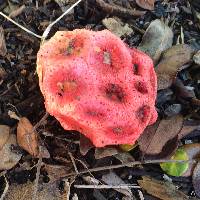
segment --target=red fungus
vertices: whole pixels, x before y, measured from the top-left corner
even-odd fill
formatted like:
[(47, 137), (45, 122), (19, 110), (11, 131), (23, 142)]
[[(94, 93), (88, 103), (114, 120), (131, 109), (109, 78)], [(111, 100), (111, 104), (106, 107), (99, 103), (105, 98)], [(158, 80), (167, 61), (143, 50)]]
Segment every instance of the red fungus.
[(97, 32), (86, 30), (79, 30), (59, 32), (41, 47), (38, 53), (37, 60), (37, 69), (40, 87), (45, 99), (45, 104), (47, 111), (57, 119), (66, 130), (76, 130), (83, 134), (91, 140), (96, 147), (102, 147), (106, 145), (121, 144), (133, 144), (148, 125), (154, 123), (157, 118), (157, 113), (155, 109), (155, 103), (157, 87), (157, 81), (152, 60), (145, 54), (138, 50), (129, 48), (117, 37), (107, 30)]

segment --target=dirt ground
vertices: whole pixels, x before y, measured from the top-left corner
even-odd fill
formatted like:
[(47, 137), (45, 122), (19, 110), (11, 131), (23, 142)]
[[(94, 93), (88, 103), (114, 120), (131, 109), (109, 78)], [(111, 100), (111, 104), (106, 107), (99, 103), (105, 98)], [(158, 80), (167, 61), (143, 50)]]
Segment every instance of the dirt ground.
[[(171, 130), (161, 132), (162, 138), (156, 131), (155, 137), (149, 137), (153, 142), (150, 150), (143, 151), (142, 147), (150, 145), (145, 138), (134, 148), (130, 151), (123, 151), (117, 146), (100, 149), (91, 146), (88, 140), (75, 131), (65, 131), (55, 118), (46, 114), (43, 97), (39, 88), (36, 70), (36, 57), (41, 43), (40, 39), (28, 33), (0, 15), (0, 125), (7, 125), (10, 129), (10, 133), (17, 135), (18, 120), (10, 114), (14, 113), (19, 117), (25, 117), (31, 121), (38, 138), (38, 146), (43, 151), (42, 155), (32, 156), (16, 143), (10, 146), (10, 151), (17, 157), (8, 159), (15, 160), (20, 154), (20, 158), (10, 167), (1, 167), (0, 186), (1, 197), (5, 199), (73, 199), (86, 200), (95, 199), (99, 200), (142, 199), (148, 200), (161, 199), (197, 199), (200, 195), (200, 170), (197, 163), (200, 153), (200, 64), (197, 52), (200, 48), (200, 3), (196, 0), (157, 0), (153, 6), (154, 1), (116, 0), (84, 0), (68, 14), (52, 27), (48, 39), (58, 30), (73, 30), (79, 27), (99, 31), (110, 27), (102, 21), (106, 18), (114, 18), (121, 21), (122, 27), (126, 25), (130, 28), (130, 32), (121, 33), (121, 39), (131, 47), (138, 47), (141, 43), (145, 31), (154, 20), (159, 19), (172, 30), (173, 36), (171, 46), (187, 44), (187, 47), (181, 45), (180, 51), (189, 52), (186, 56), (191, 53), (190, 59), (176, 65), (176, 69), (170, 69), (170, 75), (174, 73), (173, 81), (168, 87), (163, 86), (158, 92), (156, 104), (160, 122), (159, 126), (169, 126)], [(66, 10), (68, 5), (72, 5), (76, 1), (72, 0), (65, 4), (66, 1), (42, 0), (0, 0), (0, 10), (15, 21), (38, 35), (42, 35), (48, 25), (55, 20)], [(168, 176), (161, 168), (158, 159), (169, 160), (178, 147), (185, 148), (185, 144), (190, 144), (189, 151), (189, 159), (196, 162), (190, 165), (191, 169), (179, 176)], [(111, 189), (88, 189), (87, 185), (101, 184), (109, 185)], [(130, 184), (135, 187), (113, 189), (111, 185)], [(183, 58), (175, 51), (173, 55), (177, 54), (177, 63)], [(163, 60), (161, 55), (156, 62), (155, 67)], [(151, 156), (147, 153), (154, 150), (158, 153)], [(148, 35), (149, 41), (153, 40), (154, 35)], [(1, 158), (11, 155), (0, 153)], [(2, 47), (1, 41), (5, 42), (6, 47)], [(192, 55), (197, 54), (197, 61)], [(163, 34), (168, 38), (167, 31)], [(151, 2), (150, 7), (145, 4)], [(166, 64), (173, 66), (172, 62)]]

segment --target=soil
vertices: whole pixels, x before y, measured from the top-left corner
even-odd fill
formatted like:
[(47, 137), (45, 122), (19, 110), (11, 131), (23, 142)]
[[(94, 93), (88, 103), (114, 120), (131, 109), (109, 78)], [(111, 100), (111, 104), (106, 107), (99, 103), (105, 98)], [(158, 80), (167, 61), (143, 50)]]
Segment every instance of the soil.
[[(12, 23), (0, 16), (0, 23), (4, 30), (6, 42), (7, 52), (5, 56), (0, 56), (0, 124), (8, 125), (12, 128), (12, 132), (16, 134), (17, 120), (10, 118), (7, 111), (13, 111), (19, 116), (27, 117), (33, 125), (37, 124), (45, 114), (44, 100), (38, 85), (38, 78), (36, 72), (36, 59), (37, 53), (40, 47), (40, 40), (17, 27)], [(137, 16), (123, 15), (119, 12), (112, 12), (103, 8), (94, 0), (85, 0), (74, 9), (74, 13), (68, 14), (51, 29), (49, 38), (58, 30), (72, 30), (78, 28), (84, 28), (96, 30), (101, 30), (105, 28), (101, 21), (106, 17), (118, 16), (123, 22), (130, 24), (134, 31), (130, 36), (124, 36), (123, 39), (130, 47), (137, 47), (141, 41), (143, 35), (140, 30), (145, 30), (151, 22), (156, 19), (168, 20), (168, 24), (172, 27), (174, 35), (174, 40), (173, 44), (176, 44), (181, 31), (181, 26), (184, 31), (184, 42), (193, 46), (196, 50), (200, 49), (200, 37), (199, 33), (200, 23), (198, 17), (194, 15), (193, 10), (200, 11), (200, 7), (198, 1), (178, 0), (165, 1), (157, 0), (153, 11), (146, 11), (145, 15)], [(94, 149), (90, 150), (84, 157), (80, 152), (79, 143), (80, 134), (75, 131), (65, 131), (54, 117), (50, 116), (41, 123), (37, 130), (41, 144), (50, 154), (49, 158), (43, 158), (43, 163), (54, 165), (68, 166), (68, 173), (74, 172), (73, 165), (69, 165), (70, 159), (69, 153), (86, 164), (88, 168), (92, 168), (120, 164), (120, 161), (113, 157), (107, 157), (97, 160), (94, 156)], [(36, 1), (28, 0), (9, 0), (12, 4), (18, 7), (25, 5), (24, 11), (14, 18), (15, 21), (37, 34), (42, 35), (48, 24), (56, 19), (63, 13), (61, 8), (54, 0), (40, 0)], [(10, 184), (21, 184), (34, 181), (36, 175), (38, 158), (34, 158), (18, 146), (12, 151), (17, 151), (23, 154), (22, 158), (16, 166), (6, 172), (6, 176)], [(173, 86), (165, 91), (159, 91), (157, 99), (157, 109), (161, 118), (165, 117), (165, 110), (172, 104), (180, 104), (182, 107), (181, 113), (185, 116), (191, 115), (197, 122), (200, 122), (200, 111), (197, 106), (193, 105), (189, 101), (180, 99)], [(163, 180), (163, 172), (158, 165), (152, 164), (130, 168), (125, 167), (113, 170), (117, 175), (123, 179), (125, 183), (137, 183), (137, 180), (146, 175), (150, 176), (158, 180)], [(190, 177), (170, 177), (175, 185), (179, 186), (180, 190), (189, 196), (195, 196), (191, 175)], [(189, 77), (190, 67), (180, 72), (177, 77), (187, 86), (195, 87), (196, 98), (200, 98), (200, 85), (198, 81)], [(93, 193), (93, 189), (78, 189), (71, 186), (71, 194), (77, 193), (80, 200), (84, 200), (96, 199)], [(131, 9), (144, 10), (136, 5), (132, 0), (128, 1), (120, 0), (108, 0), (107, 3), (121, 6)], [(116, 190), (100, 190), (106, 199), (122, 199), (123, 195)], [(199, 142), (200, 131), (195, 131), (181, 141), (184, 143), (188, 140)], [(48, 183), (50, 179), (44, 166), (40, 172), (40, 182)], [(138, 147), (130, 154), (137, 160), (142, 160), (142, 156)], [(93, 173), (96, 179), (101, 179), (102, 175), (109, 171), (105, 170)], [(2, 11), (8, 6), (8, 2), (4, 0), (0, 0), (0, 10)], [(73, 184), (86, 184), (79, 175)], [(145, 200), (158, 199), (144, 192), (143, 193)], [(58, 176), (59, 188), (62, 193), (63, 190), (63, 180)], [(5, 186), (1, 177), (0, 180), (0, 191), (4, 191)], [(137, 190), (131, 189), (136, 199), (140, 199)], [(199, 69), (194, 67), (192, 73), (200, 76)], [(84, 169), (83, 165), (79, 162), (76, 162), (78, 170)], [(31, 168), (25, 168), (23, 163), (28, 163)], [(165, 96), (170, 89), (171, 95)], [(188, 9), (188, 3), (192, 6)]]

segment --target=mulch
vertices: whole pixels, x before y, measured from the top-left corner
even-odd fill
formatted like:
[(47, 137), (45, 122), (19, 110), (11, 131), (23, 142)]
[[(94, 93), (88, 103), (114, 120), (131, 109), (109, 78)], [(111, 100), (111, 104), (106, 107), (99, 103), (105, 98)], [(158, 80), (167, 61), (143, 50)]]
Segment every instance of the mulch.
[[(142, 37), (141, 30), (145, 30), (151, 22), (156, 19), (168, 20), (171, 25), (173, 24), (174, 40), (175, 45), (182, 27), (184, 31), (184, 42), (191, 45), (196, 49), (200, 49), (200, 37), (199, 33), (200, 21), (198, 17), (188, 10), (188, 3), (190, 3), (192, 10), (200, 11), (199, 1), (178, 0), (166, 1), (157, 0), (153, 11), (147, 11), (137, 7), (137, 12), (130, 12), (135, 6), (134, 1), (115, 0), (102, 1), (88, 0), (81, 3), (74, 9), (74, 13), (67, 15), (56, 24), (51, 30), (49, 36), (50, 38), (57, 30), (72, 30), (78, 28), (86, 28), (96, 30), (101, 30), (105, 28), (102, 23), (102, 18), (116, 16), (125, 22), (136, 27), (132, 35), (122, 38), (130, 47), (137, 47), (141, 41)], [(8, 114), (9, 111), (13, 111), (19, 116), (24, 116), (28, 118), (33, 125), (37, 124), (45, 114), (44, 100), (41, 94), (38, 84), (38, 78), (36, 72), (36, 59), (37, 53), (40, 47), (40, 40), (17, 27), (12, 23), (0, 16), (0, 23), (4, 30), (7, 50), (6, 56), (0, 56), (0, 123), (11, 127), (15, 133), (18, 121), (11, 118)], [(94, 156), (94, 149), (90, 150), (84, 157), (80, 152), (78, 143), (80, 136), (78, 132), (72, 131), (65, 131), (53, 117), (49, 116), (37, 129), (41, 143), (48, 151), (51, 157), (43, 159), (43, 163), (68, 166), (70, 159), (69, 153), (75, 158), (85, 163), (88, 168), (92, 168), (108, 166), (121, 163), (114, 157), (107, 157), (97, 160)], [(60, 6), (54, 1), (48, 0), (45, 1), (39, 0), (37, 5), (35, 1), (21, 0), (9, 0), (15, 5), (19, 7), (25, 5), (24, 11), (14, 18), (15, 21), (41, 36), (48, 24), (56, 19), (63, 13)], [(6, 176), (10, 184), (22, 184), (35, 179), (36, 175), (38, 159), (32, 157), (19, 147), (13, 147), (13, 151), (18, 151), (24, 154), (18, 165), (6, 172)], [(132, 184), (142, 177), (147, 175), (159, 180), (163, 180), (163, 172), (158, 165), (152, 164), (148, 164), (141, 167), (139, 166), (131, 168), (123, 167), (113, 171), (127, 183)], [(172, 104), (180, 104), (183, 108), (181, 112), (185, 115), (194, 114), (195, 106), (181, 99), (177, 95), (176, 90), (172, 87), (164, 92), (159, 90), (157, 100), (157, 108), (161, 118), (165, 116), (165, 110)], [(189, 196), (195, 196), (194, 190), (191, 177), (170, 177), (175, 185), (179, 186), (180, 190)], [(189, 79), (187, 69), (178, 74), (178, 78), (186, 85), (195, 87), (196, 98), (200, 98), (200, 86), (199, 82)], [(79, 189), (72, 187), (71, 193), (77, 193), (80, 200), (85, 199), (89, 200), (94, 198), (92, 189)], [(114, 190), (102, 190), (102, 194), (108, 199), (122, 199), (122, 194)], [(200, 131), (195, 131), (183, 140), (191, 140), (200, 141), (199, 137)], [(47, 184), (49, 180), (48, 173), (42, 168), (40, 174), (41, 181)], [(142, 155), (137, 147), (131, 154), (136, 160), (140, 160)], [(108, 170), (102, 170), (104, 171), (92, 172), (96, 179), (100, 179)], [(30, 170), (20, 169), (20, 165), (27, 162), (33, 167)], [(8, 5), (8, 1), (0, 0), (0, 10), (5, 9)], [(84, 180), (79, 175), (73, 184), (85, 184)], [(143, 194), (145, 199), (158, 199), (144, 192)], [(140, 199), (137, 190), (131, 189), (137, 200)], [(70, 163), (67, 174), (74, 173), (73, 167)], [(195, 120), (200, 121), (200, 111), (195, 114)], [(76, 162), (78, 170), (84, 169), (81, 163)], [(0, 184), (0, 191), (4, 191), (5, 184)], [(59, 184), (61, 192), (63, 189), (63, 182), (61, 180)], [(118, 9), (119, 6), (127, 9), (128, 11)], [(198, 69), (194, 69), (193, 74), (198, 73)], [(165, 95), (170, 91), (170, 95)], [(0, 178), (0, 183), (4, 181)]]

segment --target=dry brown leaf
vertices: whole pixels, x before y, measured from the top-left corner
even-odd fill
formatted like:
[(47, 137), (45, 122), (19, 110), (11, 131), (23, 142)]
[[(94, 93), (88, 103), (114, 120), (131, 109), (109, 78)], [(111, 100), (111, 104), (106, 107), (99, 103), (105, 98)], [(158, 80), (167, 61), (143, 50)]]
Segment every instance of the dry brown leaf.
[(138, 182), (141, 188), (143, 189), (149, 194), (162, 200), (189, 200), (189, 197), (182, 192), (177, 189), (176, 186), (168, 182), (160, 181), (156, 180), (152, 178), (147, 177), (143, 177), (143, 180), (138, 180)]
[(160, 20), (157, 19), (157, 20), (152, 21), (148, 28), (147, 29), (138, 48), (149, 55), (154, 61), (155, 64), (159, 59), (161, 55), (161, 53), (172, 46), (173, 38), (173, 33), (171, 29), (165, 24)]
[[(183, 117), (180, 115), (176, 115), (178, 116), (174, 116), (168, 119), (164, 119), (160, 121), (160, 123), (158, 122), (154, 125), (149, 127), (145, 133), (143, 134), (142, 135), (138, 141), (139, 146), (141, 151), (146, 154), (152, 155), (159, 154), (163, 151), (163, 149), (167, 143), (168, 142), (173, 139), (176, 141), (176, 139), (175, 139), (182, 127), (183, 123)], [(172, 149), (173, 151), (173, 149), (170, 145), (170, 149)]]
[(158, 90), (165, 89), (171, 86), (176, 77), (177, 74), (180, 68), (185, 64), (191, 61), (193, 53), (194, 53), (193, 49), (188, 45), (184, 44), (180, 44), (180, 45), (173, 46), (173, 47), (164, 52), (161, 62), (158, 64), (156, 68), (155, 68), (158, 80)]
[(142, 8), (149, 10), (154, 10), (154, 6), (155, 0), (136, 0), (137, 5), (141, 7)]
[(118, 36), (119, 37), (123, 36), (124, 35), (130, 35), (134, 32), (133, 31), (129, 26), (128, 24), (123, 24), (121, 20), (119, 18), (115, 17), (116, 18), (106, 18), (102, 20), (103, 25), (114, 34)]
[(101, 159), (107, 157), (109, 157), (115, 155), (119, 153), (118, 149), (114, 147), (106, 147), (102, 148), (96, 148), (95, 151), (95, 155), (94, 153), (95, 159)]
[(184, 125), (178, 135), (178, 138), (181, 139), (188, 135), (192, 132), (198, 128), (199, 128), (199, 125), (193, 126), (195, 125), (191, 126), (192, 125), (188, 126), (185, 125), (185, 127)]
[(24, 117), (20, 118), (17, 128), (17, 141), (19, 145), (20, 146), (30, 154), (33, 156), (37, 156), (39, 154), (38, 145), (37, 135), (36, 131), (33, 130), (33, 126), (32, 125), (28, 119)]
[(80, 134), (80, 153), (84, 156), (87, 154), (90, 149), (94, 148), (94, 146), (89, 139), (84, 136), (85, 135)]
[[(195, 159), (200, 157), (200, 143), (195, 143), (191, 144), (187, 144), (180, 147), (183, 148), (186, 152), (188, 156), (189, 161), (190, 160)], [(190, 162), (189, 164), (189, 168), (187, 170), (182, 176), (191, 176), (196, 165), (196, 163)]]
[(11, 133), (6, 143), (0, 151), (0, 156), (1, 160), (0, 165), (0, 170), (8, 170), (12, 168), (18, 163), (21, 158), (21, 154), (19, 153), (12, 152), (12, 146), (16, 146), (17, 145), (16, 140), (16, 136), (12, 134)]
[[(8, 192), (5, 197), (5, 200), (33, 200), (33, 194), (35, 185), (34, 182), (27, 182), (29, 183), (21, 184), (14, 184), (10, 186)], [(57, 184), (56, 183), (52, 184), (46, 183), (47, 184), (38, 185), (37, 198), (37, 200), (62, 200), (64, 199), (60, 192)]]
[(155, 134), (157, 129), (160, 122), (160, 120), (157, 120), (155, 124), (149, 126), (145, 129), (143, 133), (139, 138), (137, 141), (140, 149), (143, 153), (148, 154), (149, 150), (148, 152), (148, 148), (150, 144), (150, 143), (153, 138)]
[(200, 197), (200, 162), (198, 162), (194, 170), (192, 178), (193, 186), (195, 190), (196, 195), (199, 197)]
[(5, 56), (7, 52), (6, 44), (4, 35), (4, 31), (2, 27), (0, 25), (0, 54), (1, 56)]
[(130, 162), (134, 162), (135, 160), (131, 154), (127, 152), (121, 152), (123, 153), (119, 153), (113, 156), (115, 157), (115, 158), (119, 160), (122, 164), (125, 164)]
[[(102, 176), (102, 182), (103, 180), (106, 184), (111, 185), (124, 185), (125, 183), (118, 175), (113, 172), (111, 172)], [(133, 197), (133, 195), (130, 188), (127, 187), (127, 189), (114, 189), (117, 191), (131, 198)]]
[(10, 133), (10, 127), (5, 125), (0, 125), (0, 151), (3, 147), (5, 143), (6, 144), (7, 141), (9, 137)]
[(55, 165), (45, 164), (43, 170), (45, 170), (48, 174), (48, 176), (50, 180), (49, 182), (54, 182), (61, 179), (61, 178), (66, 177), (66, 175), (70, 173), (72, 171), (73, 167), (73, 166), (70, 162), (67, 166), (59, 165)]

